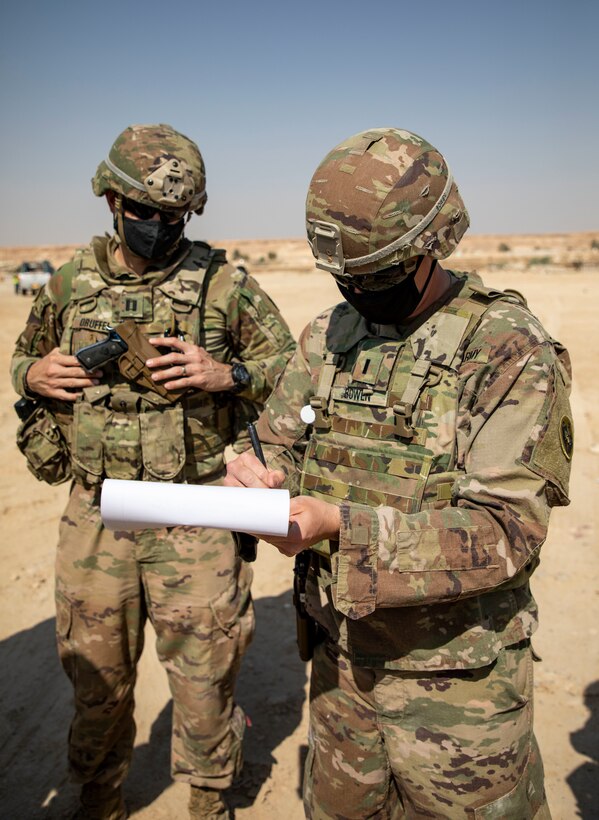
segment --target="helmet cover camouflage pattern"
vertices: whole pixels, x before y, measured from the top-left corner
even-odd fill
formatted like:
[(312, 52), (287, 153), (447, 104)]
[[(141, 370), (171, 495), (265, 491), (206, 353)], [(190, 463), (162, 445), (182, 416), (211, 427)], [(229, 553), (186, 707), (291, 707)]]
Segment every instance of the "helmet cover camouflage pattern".
[(128, 198), (159, 209), (202, 213), (207, 199), (205, 166), (197, 145), (187, 137), (166, 124), (129, 126), (118, 136), (111, 148), (107, 159), (101, 162), (92, 181), (92, 188), (96, 196), (102, 196), (108, 191), (113, 191)]
[(469, 217), (446, 161), (439, 151), (415, 133), (395, 128), (377, 128), (362, 132), (345, 140), (328, 153), (313, 175), (307, 195), (306, 214), (308, 238), (318, 267), (328, 270), (338, 279), (345, 282), (398, 265), (395, 282), (409, 274), (400, 264), (423, 254), (441, 260), (453, 252), (469, 225)]

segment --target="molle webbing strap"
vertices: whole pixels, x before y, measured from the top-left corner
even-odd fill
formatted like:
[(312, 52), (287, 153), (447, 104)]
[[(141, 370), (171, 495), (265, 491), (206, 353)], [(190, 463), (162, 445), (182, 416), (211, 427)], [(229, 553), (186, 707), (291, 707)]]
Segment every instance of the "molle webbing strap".
[[(396, 426), (392, 424), (359, 421), (352, 419), (346, 419), (333, 414), (329, 419), (330, 423), (330, 431), (356, 437), (363, 439), (367, 439), (378, 440), (386, 438), (390, 438), (396, 435)], [(426, 440), (426, 431), (421, 428), (414, 428), (411, 444), (416, 445), (424, 445)]]
[(111, 287), (102, 276), (96, 264), (96, 260), (92, 248), (88, 247), (80, 251), (75, 260), (76, 268), (75, 276), (72, 281), (72, 302), (84, 303), (88, 299), (94, 299), (98, 293)]
[(491, 302), (495, 301), (501, 298), (507, 299), (511, 302), (517, 302), (527, 308), (527, 303), (525, 297), (516, 290), (512, 289), (507, 289), (503, 291), (487, 287), (480, 283), (469, 280), (465, 289), (464, 302), (467, 308), (480, 317), (486, 310)]
[(213, 274), (222, 263), (226, 262), (226, 257), (225, 252), (221, 249), (215, 249), (211, 248), (209, 252), (205, 272), (201, 284), (201, 288), (198, 297), (198, 301), (200, 314), (199, 319), (199, 342), (200, 346), (205, 347), (206, 343), (206, 325), (205, 321), (206, 301), (206, 294), (210, 280)]
[(52, 280), (50, 287), (54, 300), (57, 316), (61, 316), (62, 311), (70, 304), (73, 285), (73, 281), (79, 272), (81, 267), (81, 252), (79, 249), (75, 254), (74, 258), (61, 267), (54, 276), (56, 282), (60, 276), (60, 288), (54, 288)]
[[(415, 511), (415, 506), (425, 490), (433, 461), (430, 456), (423, 456), (393, 447), (386, 451), (370, 452), (360, 447), (353, 448), (325, 441), (312, 440), (308, 447), (301, 489), (309, 490), (311, 495), (329, 494), (336, 498), (374, 505), (387, 504), (407, 512)], [(380, 473), (394, 477), (391, 482), (380, 482)]]
[(442, 308), (438, 313), (431, 317), (415, 335), (413, 349), (422, 351), (413, 364), (406, 384), (398, 400), (393, 403), (396, 435), (401, 438), (413, 439), (414, 434), (412, 423), (412, 416), (419, 397), (426, 384), (431, 380), (439, 378), (442, 367), (451, 368), (454, 364), (461, 343), (470, 322), (470, 315), (460, 315)]
[(310, 399), (310, 403), (315, 413), (316, 418), (314, 424), (316, 428), (330, 429), (330, 421), (328, 417), (329, 409), (329, 402), (333, 383), (335, 376), (338, 359), (338, 354), (328, 351), (325, 356), (320, 375), (316, 395)]
[(415, 432), (411, 426), (413, 410), (419, 396), (427, 380), (428, 375), (431, 368), (431, 362), (423, 359), (417, 359), (412, 367), (407, 384), (400, 400), (393, 405), (393, 410), (395, 418), (395, 433), (398, 437), (412, 439)]
[(98, 294), (109, 287), (95, 268), (95, 258), (89, 247), (78, 250), (70, 264), (69, 273), (70, 278), (69, 287), (62, 290), (62, 299), (56, 299), (56, 306), (58, 314), (64, 309), (68, 308), (65, 313), (64, 325), (61, 337), (60, 351), (68, 355), (71, 351), (71, 341), (75, 326), (75, 319), (87, 305), (92, 311), (95, 306)]
[(458, 310), (458, 315), (467, 315), (470, 323), (464, 336), (464, 348), (468, 346), (468, 341), (480, 323), (484, 315), (492, 304), (501, 299), (506, 299), (512, 303), (516, 302), (527, 308), (526, 300), (517, 291), (503, 291), (486, 287), (482, 283), (469, 278), (459, 297), (453, 300), (453, 304)]
[[(402, 497), (395, 494), (382, 491), (373, 492), (367, 488), (353, 486), (351, 494), (353, 502), (367, 504), (383, 504), (395, 507), (403, 512), (410, 512), (413, 501), (411, 495)], [(305, 474), (303, 479), (302, 488), (310, 491), (310, 495), (325, 498), (333, 497), (341, 501), (347, 500), (348, 492), (348, 486), (346, 482), (337, 480), (327, 477), (326, 482), (326, 493), (322, 487), (323, 481), (321, 477)]]

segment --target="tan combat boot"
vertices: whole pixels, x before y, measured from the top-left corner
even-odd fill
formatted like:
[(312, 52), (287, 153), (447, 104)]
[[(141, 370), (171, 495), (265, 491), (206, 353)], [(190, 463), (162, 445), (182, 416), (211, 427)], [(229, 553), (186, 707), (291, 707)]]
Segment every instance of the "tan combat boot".
[(79, 807), (72, 820), (125, 820), (128, 816), (123, 797), (121, 787), (91, 782), (83, 785), (81, 790)]
[(203, 787), (192, 786), (190, 787), (189, 814), (191, 820), (229, 820), (230, 816), (229, 810), (225, 802), (222, 791)]

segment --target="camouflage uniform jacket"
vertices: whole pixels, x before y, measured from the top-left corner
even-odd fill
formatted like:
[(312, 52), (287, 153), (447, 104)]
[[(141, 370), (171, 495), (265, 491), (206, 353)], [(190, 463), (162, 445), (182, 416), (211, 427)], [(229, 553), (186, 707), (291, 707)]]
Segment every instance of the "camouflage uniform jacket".
[[(491, 663), (501, 648), (527, 638), (536, 628), (536, 608), (528, 583), (544, 540), (551, 506), (566, 504), (573, 434), (569, 407), (570, 367), (567, 353), (516, 298), (486, 289), (475, 275), (458, 275), (444, 303), (435, 305), (407, 329), (368, 325), (347, 302), (325, 312), (304, 330), (295, 354), (269, 401), (258, 428), (270, 465), (285, 469), (291, 490), (340, 503), (340, 542), (315, 546), (307, 585), (308, 609), (355, 664), (412, 671), (478, 667)], [(300, 409), (310, 402), (317, 418), (309, 428), (300, 420)]]
[(128, 479), (203, 481), (222, 473), (224, 466), (223, 450), (243, 428), (242, 421), (255, 404), (263, 404), (294, 348), (293, 337), (275, 305), (252, 278), (227, 265), (224, 251), (213, 251), (207, 244), (185, 240), (175, 260), (163, 268), (152, 266), (140, 277), (119, 266), (114, 255), (116, 239), (95, 236), (90, 245), (57, 272), (36, 298), (26, 328), (18, 339), (12, 363), (13, 384), (18, 394), (27, 395), (24, 380), (28, 365), (57, 346), (68, 355), (106, 336), (106, 324), (114, 326), (127, 319), (135, 319), (146, 335), (177, 335), (202, 346), (219, 362), (243, 361), (251, 377), (251, 385), (235, 396), (227, 392), (188, 391), (173, 402), (147, 388), (125, 380), (115, 363), (106, 366), (100, 385), (83, 390), (83, 397), (74, 403), (48, 402), (68, 442), (73, 475), (86, 484), (98, 483), (104, 477)]

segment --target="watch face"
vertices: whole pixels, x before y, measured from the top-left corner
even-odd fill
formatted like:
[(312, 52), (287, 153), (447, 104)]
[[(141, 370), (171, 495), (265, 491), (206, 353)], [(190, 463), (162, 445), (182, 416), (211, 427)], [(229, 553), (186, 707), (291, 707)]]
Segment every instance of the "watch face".
[(250, 384), (250, 376), (245, 366), (239, 363), (235, 363), (232, 365), (231, 374), (235, 385), (238, 389), (242, 389), (246, 387)]

